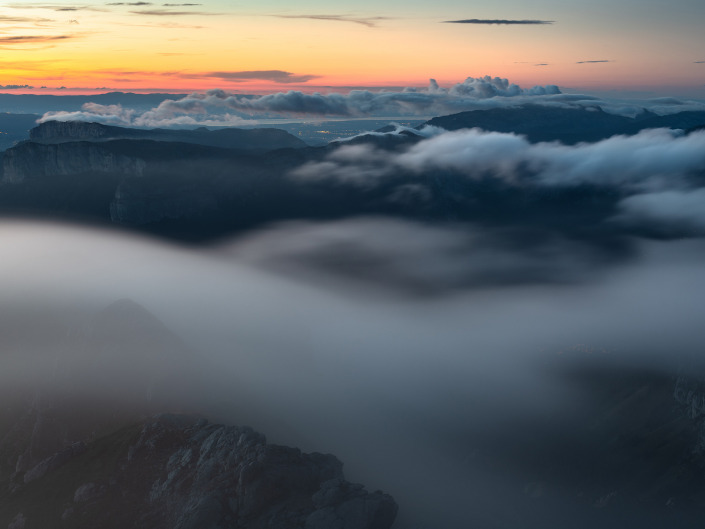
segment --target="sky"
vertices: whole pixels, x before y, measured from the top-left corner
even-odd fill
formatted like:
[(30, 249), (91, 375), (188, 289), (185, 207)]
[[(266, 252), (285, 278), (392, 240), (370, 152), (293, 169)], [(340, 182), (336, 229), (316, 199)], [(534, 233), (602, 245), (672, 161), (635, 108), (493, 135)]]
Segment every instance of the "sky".
[(33, 93), (129, 91), (154, 91), (183, 92), (218, 88), (240, 93), (290, 90), (345, 90), (351, 87), (392, 87), (425, 86), (432, 77), (442, 86), (463, 81), (467, 76), (499, 76), (524, 86), (555, 84), (567, 90), (620, 91), (658, 95), (705, 97), (705, 3), (700, 0), (595, 0), (589, 3), (577, 0), (495, 1), (436, 0), (344, 1), (303, 0), (295, 2), (281, 0), (109, 1), (80, 3), (64, 0), (41, 2), (11, 0), (0, 2), (0, 90)]

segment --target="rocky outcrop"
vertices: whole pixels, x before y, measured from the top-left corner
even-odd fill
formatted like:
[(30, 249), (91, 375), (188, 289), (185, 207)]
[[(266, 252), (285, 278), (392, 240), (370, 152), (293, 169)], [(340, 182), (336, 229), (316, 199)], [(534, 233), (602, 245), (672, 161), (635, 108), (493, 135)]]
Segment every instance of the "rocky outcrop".
[(121, 130), (117, 127), (106, 126), (98, 123), (94, 123), (77, 121), (47, 121), (31, 129), (29, 135), (31, 141), (38, 142), (57, 143), (67, 141), (91, 141), (112, 138), (116, 137), (115, 130)]
[[(390, 496), (380, 492), (371, 492), (344, 480), (341, 462), (331, 455), (301, 453), (298, 449), (267, 444), (264, 436), (247, 428), (210, 424), (204, 420), (175, 415), (160, 415), (96, 441), (55, 467), (5, 497), (0, 492), (0, 527), (22, 522), (29, 527), (47, 528), (69, 526), (77, 528), (214, 529), (388, 529), (396, 518), (397, 506)], [(41, 504), (36, 501), (50, 494), (50, 499)]]
[(99, 144), (88, 142), (78, 142), (54, 145), (31, 142), (23, 142), (5, 152), (3, 159), (3, 183), (20, 183), (27, 180), (40, 179), (55, 176), (63, 176), (87, 173), (107, 173), (137, 176), (142, 175), (147, 163), (141, 158), (118, 153)]

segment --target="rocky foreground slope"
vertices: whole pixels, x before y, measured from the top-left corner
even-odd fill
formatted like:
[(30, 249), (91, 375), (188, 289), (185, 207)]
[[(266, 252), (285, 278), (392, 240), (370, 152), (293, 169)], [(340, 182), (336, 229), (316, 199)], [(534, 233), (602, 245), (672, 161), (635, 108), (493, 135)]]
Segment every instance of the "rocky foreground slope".
[(174, 415), (163, 415), (153, 417), (87, 444), (75, 443), (24, 473), (18, 473), (0, 494), (0, 527), (11, 529), (55, 528), (234, 529), (266, 528), (275, 529), (388, 529), (396, 518), (397, 506), (390, 496), (379, 492), (369, 493), (361, 486), (344, 481), (341, 463), (333, 455), (303, 454), (297, 449), (267, 444), (264, 436), (249, 429), (210, 424), (204, 420)]

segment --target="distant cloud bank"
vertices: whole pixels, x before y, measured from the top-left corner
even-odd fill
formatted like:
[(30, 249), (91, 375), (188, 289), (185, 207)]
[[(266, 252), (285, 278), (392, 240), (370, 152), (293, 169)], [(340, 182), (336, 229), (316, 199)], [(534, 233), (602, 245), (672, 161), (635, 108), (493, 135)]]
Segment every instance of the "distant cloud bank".
[[(469, 78), (448, 88), (441, 87), (432, 79), (426, 89), (407, 88), (394, 91), (352, 90), (346, 94), (292, 91), (257, 96), (228, 93), (222, 90), (211, 90), (204, 93), (195, 93), (178, 100), (167, 100), (149, 111), (141, 113), (115, 105), (108, 107), (89, 103), (79, 112), (49, 112), (40, 121), (55, 120), (68, 121), (72, 120), (89, 121), (118, 125), (151, 127), (181, 125), (238, 125), (249, 119), (280, 117), (313, 116), (319, 117), (432, 116), (479, 108), (490, 108), (507, 104), (521, 104), (532, 100), (560, 95), (561, 91), (556, 85), (536, 86), (525, 89), (502, 78), (486, 76), (481, 78)], [(284, 83), (305, 81), (315, 76), (299, 76), (286, 72), (274, 70), (253, 72), (213, 72), (214, 76), (244, 79), (266, 79)]]

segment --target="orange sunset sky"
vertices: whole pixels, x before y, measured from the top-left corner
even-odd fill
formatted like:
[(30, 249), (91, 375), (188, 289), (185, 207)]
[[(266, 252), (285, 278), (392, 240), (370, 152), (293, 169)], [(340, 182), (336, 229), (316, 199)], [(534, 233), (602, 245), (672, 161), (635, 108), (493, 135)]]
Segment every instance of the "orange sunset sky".
[(192, 2), (55, 2), (0, 2), (0, 90), (16, 93), (73, 93), (120, 90), (184, 92), (214, 88), (245, 92), (345, 89), (351, 87), (424, 86), (433, 77), (442, 85), (458, 82), (469, 76), (499, 75), (523, 86), (556, 84), (565, 89), (607, 91), (612, 90), (705, 97), (705, 3), (701, 0), (617, 0), (613, 1), (539, 0), (529, 3), (516, 0), (478, 1), (440, 0), (433, 2), (413, 0), (381, 2), (368, 0), (327, 2), (315, 0), (291, 1), (276, 0), (248, 1), (203, 0)]

